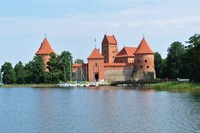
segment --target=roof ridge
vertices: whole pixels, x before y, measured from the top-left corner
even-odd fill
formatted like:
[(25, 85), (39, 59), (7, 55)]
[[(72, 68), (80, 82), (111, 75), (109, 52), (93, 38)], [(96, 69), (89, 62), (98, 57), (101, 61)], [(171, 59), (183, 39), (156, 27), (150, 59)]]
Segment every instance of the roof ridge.
[(123, 56), (127, 55), (125, 56), (134, 56), (135, 50), (136, 52), (137, 47), (130, 47), (124, 46), (122, 50), (117, 54), (117, 57)]

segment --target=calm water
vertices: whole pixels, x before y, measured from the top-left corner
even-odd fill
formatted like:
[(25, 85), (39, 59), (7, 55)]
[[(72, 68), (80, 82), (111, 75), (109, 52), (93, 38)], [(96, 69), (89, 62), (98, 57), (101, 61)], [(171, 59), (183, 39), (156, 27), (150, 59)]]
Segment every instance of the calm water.
[(200, 133), (200, 94), (196, 93), (176, 93), (139, 90), (131, 88), (117, 87), (102, 87), (100, 88), (76, 88), (72, 89), (56, 88), (52, 89), (28, 88), (14, 88), (6, 89), (0, 88), (0, 133)]

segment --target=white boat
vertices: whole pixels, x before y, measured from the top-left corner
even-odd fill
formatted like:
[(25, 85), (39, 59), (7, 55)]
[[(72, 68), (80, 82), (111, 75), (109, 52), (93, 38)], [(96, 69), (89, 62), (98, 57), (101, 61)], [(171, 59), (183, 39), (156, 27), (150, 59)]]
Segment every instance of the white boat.
[(0, 86), (3, 86), (5, 84), (1, 82), (0, 81)]
[(89, 86), (93, 87), (94, 86), (98, 86), (98, 83), (94, 82), (90, 82), (89, 85)]
[(79, 85), (76, 83), (70, 83), (69, 86), (72, 87), (77, 87)]
[(57, 87), (69, 87), (71, 86), (67, 83), (62, 83), (57, 85), (59, 86)]

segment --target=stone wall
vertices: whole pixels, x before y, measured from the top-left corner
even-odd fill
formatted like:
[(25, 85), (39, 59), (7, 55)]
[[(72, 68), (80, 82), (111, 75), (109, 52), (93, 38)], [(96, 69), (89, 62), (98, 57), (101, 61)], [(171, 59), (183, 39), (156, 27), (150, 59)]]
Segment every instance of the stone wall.
[(128, 69), (124, 70), (106, 70), (104, 74), (104, 80), (107, 81), (121, 81), (130, 80), (132, 78), (133, 74), (133, 69)]
[(138, 70), (134, 70), (133, 73), (133, 79), (137, 81), (138, 80), (148, 80), (146, 81), (150, 80), (153, 80), (155, 76), (155, 73), (151, 71), (146, 71)]

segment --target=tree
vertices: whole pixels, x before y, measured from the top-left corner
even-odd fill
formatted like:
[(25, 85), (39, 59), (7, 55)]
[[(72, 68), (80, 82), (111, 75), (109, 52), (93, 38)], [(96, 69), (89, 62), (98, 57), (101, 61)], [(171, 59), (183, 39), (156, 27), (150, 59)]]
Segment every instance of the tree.
[(61, 72), (60, 79), (63, 81), (68, 81), (72, 80), (72, 64), (73, 66), (72, 60), (73, 58), (70, 52), (68, 51), (63, 51), (60, 56), (59, 59), (60, 57), (60, 69), (62, 73)]
[(21, 61), (19, 61), (19, 63), (15, 65), (14, 69), (16, 77), (16, 83), (21, 84), (25, 83), (24, 78), (25, 80), (25, 72), (24, 67)]
[(10, 84), (15, 83), (15, 75), (14, 70), (11, 63), (7, 62), (6, 62), (2, 65), (1, 69), (1, 73), (3, 73), (3, 83), (6, 84)]
[(0, 82), (2, 82), (2, 77), (1, 68), (0, 71)]
[(184, 45), (180, 42), (176, 41), (178, 42), (173, 42), (168, 49), (168, 52), (166, 60), (167, 70), (167, 77), (172, 78), (178, 78), (182, 77), (181, 71), (180, 71), (182, 67), (183, 64), (182, 61), (181, 57), (185, 54), (185, 50)]
[(25, 80), (26, 78), (26, 83), (44, 83), (45, 81), (45, 66), (43, 60), (41, 56), (38, 55), (34, 57), (32, 61), (31, 61), (27, 64), (25, 66), (26, 76)]
[(47, 63), (47, 68), (50, 75), (48, 76), (50, 79), (52, 84), (53, 83), (58, 83), (59, 81), (59, 72), (60, 74), (59, 69), (59, 59), (56, 54), (52, 52), (51, 54), (50, 52), (50, 57), (48, 62)]
[(199, 57), (200, 49), (200, 35), (198, 34), (196, 34), (189, 38), (189, 41), (185, 42), (189, 44), (187, 47), (187, 51), (186, 56), (187, 63), (185, 69), (187, 69), (188, 70), (189, 78), (194, 81), (196, 82), (200, 82), (200, 78), (199, 77), (200, 73), (199, 69), (200, 71), (200, 55)]
[(81, 59), (76, 59), (75, 62), (77, 64), (81, 64), (85, 62)]
[(163, 74), (164, 68), (164, 62), (161, 56), (158, 52), (155, 52), (154, 55), (154, 62), (156, 74), (156, 77), (160, 78), (164, 78), (164, 74), (163, 76), (164, 72)]

